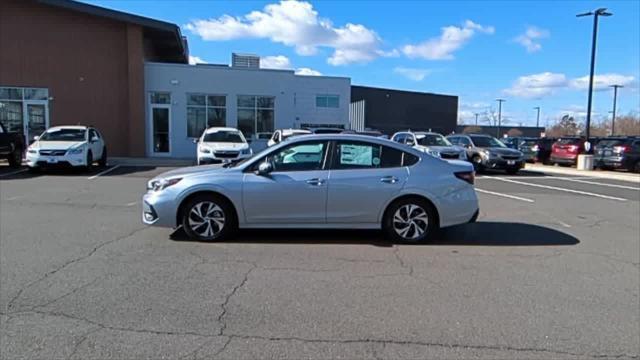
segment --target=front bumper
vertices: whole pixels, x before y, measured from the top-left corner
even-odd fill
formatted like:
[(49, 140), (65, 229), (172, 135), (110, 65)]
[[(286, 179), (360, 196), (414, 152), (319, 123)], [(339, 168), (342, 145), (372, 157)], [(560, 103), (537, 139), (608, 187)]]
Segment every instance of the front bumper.
[(26, 160), (27, 166), (32, 168), (57, 167), (75, 167), (86, 166), (86, 155), (83, 153), (71, 155), (67, 154), (59, 156), (51, 156), (36, 154), (29, 153), (27, 152), (26, 156)]
[(484, 167), (488, 169), (519, 169), (524, 168), (525, 160), (521, 158), (516, 160), (516, 159), (489, 158), (488, 158), (484, 158), (483, 163)]
[(243, 160), (252, 156), (252, 153), (244, 154), (240, 153), (236, 156), (232, 157), (222, 157), (218, 156), (214, 153), (205, 154), (200, 152), (198, 155), (198, 163), (202, 165), (207, 164), (216, 164), (232, 162), (236, 161)]
[(142, 202), (142, 222), (148, 225), (173, 228), (177, 227), (177, 207), (180, 205), (176, 203), (174, 194), (166, 190), (156, 192), (152, 191), (147, 192), (143, 197)]

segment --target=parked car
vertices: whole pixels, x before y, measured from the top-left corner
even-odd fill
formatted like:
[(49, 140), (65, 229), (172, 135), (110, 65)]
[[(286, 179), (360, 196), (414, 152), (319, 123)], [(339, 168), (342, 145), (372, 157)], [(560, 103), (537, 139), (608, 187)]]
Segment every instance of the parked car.
[(0, 158), (5, 158), (8, 160), (10, 167), (20, 167), (22, 163), (22, 159), (24, 150), (24, 135), (20, 133), (12, 133), (8, 132), (4, 126), (0, 122)]
[(89, 126), (56, 126), (48, 129), (39, 136), (34, 136), (34, 142), (28, 147), (26, 157), (28, 167), (32, 171), (36, 171), (43, 168), (54, 167), (83, 167), (89, 170), (97, 160), (99, 166), (104, 167), (107, 163), (107, 149), (104, 139), (97, 129)]
[(253, 153), (247, 141), (241, 131), (234, 128), (222, 127), (213, 127), (205, 130), (201, 136), (197, 141), (197, 161), (198, 165), (207, 164), (216, 164), (237, 161), (253, 156)]
[(640, 172), (640, 137), (628, 137), (626, 138), (610, 138), (601, 140), (595, 147), (594, 163), (596, 167), (604, 169), (625, 169), (636, 172)]
[(444, 159), (452, 159), (467, 160), (466, 152), (465, 148), (451, 144), (445, 137), (440, 134), (429, 132), (419, 132), (405, 131), (395, 133), (390, 140), (411, 146), (419, 150)]
[(474, 165), (476, 171), (481, 172), (488, 169), (495, 169), (504, 170), (509, 174), (514, 174), (524, 167), (524, 158), (522, 152), (512, 149), (507, 148), (502, 142), (495, 138), (487, 135), (479, 134), (471, 134), (467, 135), (451, 135), (446, 138), (455, 145), (466, 148), (467, 156)]
[(578, 155), (584, 152), (584, 139), (576, 137), (566, 137), (560, 139), (553, 144), (550, 159), (551, 164), (567, 165), (576, 165)]
[(538, 140), (537, 144), (538, 146), (537, 161), (546, 164), (550, 164), (550, 158), (552, 150), (552, 145), (558, 140), (555, 138), (551, 138), (543, 137)]
[(461, 161), (444, 161), (403, 145), (372, 137), (339, 134), (296, 137), (267, 149), (248, 160), (219, 168), (205, 167), (179, 169), (162, 174), (148, 182), (148, 190), (143, 199), (142, 221), (149, 225), (173, 228), (181, 226), (190, 238), (206, 241), (227, 239), (238, 228), (314, 228), (381, 229), (392, 240), (414, 243), (427, 240), (438, 228), (475, 221), (478, 215), (478, 200), (473, 187), (474, 173), (472, 165)]
[(508, 137), (501, 139), (501, 142), (507, 146), (509, 148), (519, 150), (519, 146), (521, 142), (526, 138), (523, 137)]
[(274, 132), (271, 138), (268, 142), (269, 147), (279, 143), (283, 141), (287, 138), (293, 136), (303, 135), (308, 134), (312, 134), (312, 132), (308, 130), (304, 129), (279, 129)]
[(538, 161), (538, 155), (540, 148), (539, 144), (540, 138), (521, 138), (516, 148), (518, 150), (523, 153), (523, 157), (526, 162), (534, 163), (534, 162)]

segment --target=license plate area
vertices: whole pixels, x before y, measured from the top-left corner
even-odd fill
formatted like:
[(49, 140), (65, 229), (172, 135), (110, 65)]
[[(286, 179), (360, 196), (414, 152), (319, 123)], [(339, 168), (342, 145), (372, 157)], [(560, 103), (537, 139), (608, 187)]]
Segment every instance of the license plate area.
[(516, 161), (514, 160), (507, 160), (507, 165), (515, 165)]
[(58, 159), (54, 157), (50, 157), (47, 159), (47, 163), (52, 164), (54, 164), (58, 162)]

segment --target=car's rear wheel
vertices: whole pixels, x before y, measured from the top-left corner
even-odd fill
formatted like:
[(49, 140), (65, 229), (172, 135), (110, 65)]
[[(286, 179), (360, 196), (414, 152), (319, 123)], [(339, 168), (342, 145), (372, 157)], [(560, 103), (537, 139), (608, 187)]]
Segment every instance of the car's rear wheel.
[(22, 163), (22, 150), (18, 147), (14, 149), (14, 150), (9, 156), (8, 161), (10, 166), (14, 168), (20, 167)]
[(107, 165), (107, 149), (105, 146), (103, 149), (102, 156), (99, 161), (99, 163), (98, 163), (100, 167), (106, 167)]
[(230, 204), (222, 198), (212, 195), (198, 195), (188, 201), (182, 209), (182, 225), (185, 232), (190, 238), (201, 241), (214, 241), (224, 239), (230, 237), (235, 231), (237, 227), (237, 222), (235, 218), (235, 214)]
[(383, 221), (383, 230), (387, 238), (395, 242), (412, 243), (418, 243), (426, 241), (438, 230), (438, 221), (436, 212), (432, 205), (423, 199), (415, 197), (401, 199), (391, 204), (385, 213)]

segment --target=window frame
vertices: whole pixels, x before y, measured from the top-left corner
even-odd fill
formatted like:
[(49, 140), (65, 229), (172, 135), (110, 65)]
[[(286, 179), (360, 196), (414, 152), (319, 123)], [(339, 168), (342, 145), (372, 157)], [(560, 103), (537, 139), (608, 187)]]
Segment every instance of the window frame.
[[(253, 133), (249, 135), (249, 138), (252, 139), (256, 138), (256, 134), (263, 131), (258, 131), (258, 117), (259, 111), (263, 110), (272, 111), (273, 117), (272, 121), (273, 125), (271, 129), (268, 129), (268, 132), (276, 132), (276, 103), (277, 97), (272, 95), (257, 95), (238, 94), (236, 97), (236, 120), (238, 130), (240, 122), (238, 116), (241, 110), (253, 110)], [(239, 104), (239, 97), (253, 97), (253, 107), (241, 106)], [(258, 98), (267, 98), (272, 99), (273, 107), (267, 107), (259, 106)]]
[[(218, 94), (196, 93), (185, 93), (186, 98), (185, 102), (186, 106), (186, 128), (187, 138), (192, 139), (199, 139), (204, 133), (207, 129), (214, 126), (209, 126), (209, 112), (215, 110), (219, 110), (220, 109), (224, 110), (224, 125), (218, 127), (227, 127), (227, 94)], [(204, 121), (205, 127), (199, 135), (195, 136), (189, 134), (189, 130), (190, 126), (189, 121), (189, 108), (204, 109)], [(208, 105), (209, 97), (219, 97), (224, 98), (225, 106), (213, 105)], [(204, 96), (204, 105), (189, 104), (189, 100), (190, 96)]]
[(325, 145), (321, 161), (322, 164), (320, 169), (312, 170), (278, 170), (274, 169), (271, 173), (285, 173), (292, 172), (315, 171), (324, 171), (328, 170), (328, 166), (330, 153), (329, 153), (331, 146), (332, 141), (328, 140), (315, 140), (311, 139), (313, 140), (309, 140), (292, 143), (288, 143), (287, 145), (279, 147), (255, 160), (244, 169), (243, 172), (248, 173), (255, 173), (257, 170), (259, 165), (263, 162), (268, 158), (279, 152), (283, 151), (287, 149), (295, 146), (316, 144), (317, 143), (324, 143)]
[[(340, 95), (338, 94), (316, 94), (315, 99), (316, 108), (340, 109)], [(329, 98), (333, 98), (337, 99), (336, 106), (329, 106)], [(320, 99), (320, 103), (319, 105), (319, 101)]]
[[(367, 170), (374, 170), (395, 169), (400, 169), (400, 168), (413, 166), (421, 161), (421, 157), (411, 154), (404, 150), (395, 147), (364, 140), (343, 140), (331, 140), (331, 152), (329, 161), (327, 161), (328, 165), (328, 170), (333, 171)], [(380, 146), (380, 158), (382, 164), (382, 157), (384, 152), (384, 148), (389, 148), (401, 152), (402, 156), (400, 166), (378, 167), (363, 167), (341, 168), (336, 166), (339, 158), (338, 153), (338, 144), (345, 143), (361, 143), (374, 146)], [(405, 165), (405, 154), (408, 154), (417, 158), (418, 159), (413, 165)]]

